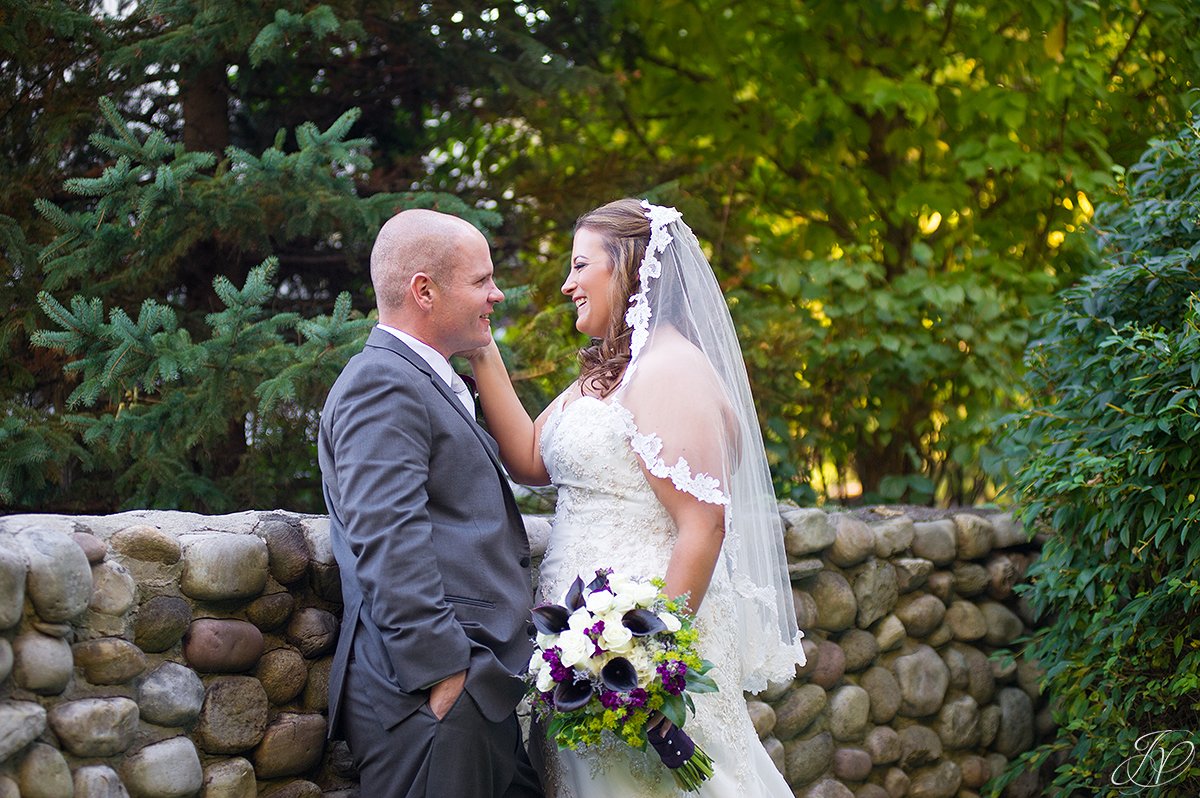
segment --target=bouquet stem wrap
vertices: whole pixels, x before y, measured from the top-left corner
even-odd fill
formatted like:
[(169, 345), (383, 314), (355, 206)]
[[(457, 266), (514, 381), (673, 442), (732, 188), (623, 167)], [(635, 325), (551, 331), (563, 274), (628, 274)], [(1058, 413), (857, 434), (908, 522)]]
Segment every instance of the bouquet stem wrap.
[(672, 727), (666, 732), (659, 731), (668, 724), (664, 723), (647, 732), (647, 740), (657, 753), (665, 765), (670, 768), (677, 784), (686, 791), (697, 791), (702, 783), (713, 775), (713, 761), (681, 728)]

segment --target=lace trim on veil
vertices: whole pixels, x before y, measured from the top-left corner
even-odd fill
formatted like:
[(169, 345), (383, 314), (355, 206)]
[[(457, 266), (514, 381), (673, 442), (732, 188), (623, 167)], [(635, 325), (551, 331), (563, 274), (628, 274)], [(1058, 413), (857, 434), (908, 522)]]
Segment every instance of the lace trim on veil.
[(631, 352), (631, 361), (635, 361), (648, 338), (648, 330), (652, 312), (648, 299), (648, 293), (652, 280), (661, 276), (661, 264), (658, 257), (674, 239), (666, 229), (667, 225), (682, 218), (682, 214), (674, 208), (653, 205), (644, 199), (642, 203), (651, 224), (651, 234), (643, 260), (639, 267), (639, 291), (630, 298), (630, 307), (626, 314), (625, 319), (632, 329)]
[[(725, 546), (737, 604), (738, 627), (742, 656), (740, 681), (743, 690), (757, 693), (767, 688), (769, 682), (789, 681), (794, 677), (796, 665), (807, 661), (801, 643), (804, 633), (794, 627), (780, 635), (783, 612), (776, 593), (790, 587), (785, 577), (782, 585), (760, 584), (744, 572), (743, 556), (753, 558), (756, 554), (742, 551), (742, 532), (732, 520), (733, 507), (732, 484), (722, 485), (720, 479), (707, 473), (694, 474), (687, 460), (682, 457), (672, 466), (662, 458), (663, 440), (653, 433), (643, 433), (637, 426), (632, 411), (619, 404), (620, 389), (628, 385), (638, 366), (639, 358), (649, 341), (653, 313), (649, 293), (654, 281), (662, 277), (664, 265), (660, 258), (675, 239), (667, 227), (677, 222), (683, 226), (681, 213), (676, 208), (654, 205), (644, 199), (641, 204), (650, 223), (650, 238), (638, 274), (638, 290), (630, 299), (625, 319), (631, 330), (631, 357), (613, 403), (621, 408), (628, 424), (627, 434), (632, 448), (653, 476), (671, 479), (675, 488), (710, 504), (724, 505), (726, 514)], [(764, 573), (766, 583), (772, 578)]]
[[(651, 224), (651, 234), (644, 257), (639, 267), (639, 290), (629, 299), (630, 305), (625, 317), (632, 330), (630, 363), (621, 383), (626, 383), (636, 369), (636, 359), (647, 342), (652, 311), (647, 297), (652, 281), (661, 276), (662, 265), (658, 257), (674, 239), (665, 228), (671, 223), (682, 219), (682, 215), (676, 208), (653, 205), (644, 199), (642, 203)], [(694, 474), (686, 458), (680, 457), (674, 465), (668, 465), (660, 455), (663, 448), (663, 440), (653, 433), (644, 434), (639, 431), (631, 414), (626, 410), (629, 421), (631, 447), (643, 461), (651, 474), (657, 477), (671, 480), (675, 488), (706, 503), (728, 506), (730, 502), (728, 494), (722, 490), (720, 480), (707, 473)]]
[[(805, 663), (806, 659), (801, 641), (804, 632), (798, 630), (793, 643), (780, 645), (770, 645), (766, 639), (760, 640), (753, 639), (754, 629), (748, 624), (742, 626), (742, 634), (747, 636), (743, 650), (743, 668), (741, 687), (745, 692), (758, 693), (766, 689), (769, 683), (790, 681), (794, 678), (796, 665)], [(755, 607), (767, 620), (760, 628), (773, 629), (778, 625), (779, 617), (771, 588), (758, 585), (743, 573), (733, 575), (732, 584), (735, 594)]]
[(675, 488), (704, 502), (717, 505), (728, 506), (730, 502), (729, 496), (721, 490), (720, 480), (706, 473), (693, 474), (690, 466), (685, 458), (680, 457), (674, 465), (668, 465), (660, 456), (664, 445), (662, 439), (653, 433), (643, 434), (638, 429), (631, 412), (617, 401), (613, 400), (612, 405), (621, 410), (626, 423), (626, 432), (632, 449), (642, 460), (651, 474), (662, 479), (670, 479)]

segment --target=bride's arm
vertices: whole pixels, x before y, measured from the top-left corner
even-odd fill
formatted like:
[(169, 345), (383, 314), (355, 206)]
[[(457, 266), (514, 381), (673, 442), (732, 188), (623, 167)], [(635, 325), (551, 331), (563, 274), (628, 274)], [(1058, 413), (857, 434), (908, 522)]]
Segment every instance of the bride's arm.
[(688, 605), (693, 612), (698, 610), (709, 586), (724, 537), (724, 506), (707, 503), (674, 488), (670, 481), (651, 477), (651, 483), (655, 493), (675, 522), (679, 534), (672, 551), (665, 577), (667, 595), (673, 597), (688, 593)]
[[(655, 437), (651, 464), (639, 450), (641, 464), (656, 497), (674, 520), (678, 533), (665, 574), (667, 594), (673, 597), (688, 593), (688, 606), (694, 611), (699, 608), (710, 583), (725, 536), (725, 504), (728, 500), (726, 480), (736, 464), (736, 424), (730, 425), (728, 402), (711, 366), (695, 347), (677, 335), (662, 333), (646, 353), (623, 398), (642, 434)], [(688, 471), (685, 479), (678, 470)], [(652, 469), (663, 476), (651, 475)]]
[(540, 454), (540, 431), (549, 412), (549, 407), (535, 421), (531, 419), (518, 399), (498, 349), (494, 341), (466, 355), (472, 367), (481, 405), (490, 432), (499, 444), (502, 460), (511, 477), (518, 483), (529, 485), (547, 485), (550, 479)]

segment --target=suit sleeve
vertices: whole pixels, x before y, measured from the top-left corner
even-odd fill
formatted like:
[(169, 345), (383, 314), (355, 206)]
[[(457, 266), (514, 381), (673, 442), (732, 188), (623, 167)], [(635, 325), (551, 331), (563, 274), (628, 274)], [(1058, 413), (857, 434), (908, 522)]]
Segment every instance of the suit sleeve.
[(332, 424), (332, 440), (344, 528), (372, 621), (379, 629), (401, 688), (408, 692), (423, 689), (469, 666), (470, 643), (445, 598), (427, 503), (427, 490), (432, 434), (428, 412), (412, 386), (403, 383), (395, 372), (383, 371), (364, 375), (355, 387), (344, 394)]

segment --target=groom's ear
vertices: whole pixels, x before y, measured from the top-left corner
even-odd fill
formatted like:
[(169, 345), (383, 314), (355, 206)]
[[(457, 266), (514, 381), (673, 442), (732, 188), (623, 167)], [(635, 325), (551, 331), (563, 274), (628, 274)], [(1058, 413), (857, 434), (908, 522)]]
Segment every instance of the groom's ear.
[(410, 298), (423, 310), (428, 311), (432, 306), (437, 288), (432, 279), (425, 272), (418, 272), (410, 279), (409, 290)]

